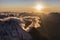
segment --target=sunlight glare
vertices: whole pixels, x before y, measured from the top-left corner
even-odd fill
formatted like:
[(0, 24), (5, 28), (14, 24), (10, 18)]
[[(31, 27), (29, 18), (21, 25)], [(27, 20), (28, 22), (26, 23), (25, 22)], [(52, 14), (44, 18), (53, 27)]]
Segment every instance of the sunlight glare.
[(42, 8), (42, 5), (36, 5), (35, 9), (38, 10), (42, 10), (43, 6)]

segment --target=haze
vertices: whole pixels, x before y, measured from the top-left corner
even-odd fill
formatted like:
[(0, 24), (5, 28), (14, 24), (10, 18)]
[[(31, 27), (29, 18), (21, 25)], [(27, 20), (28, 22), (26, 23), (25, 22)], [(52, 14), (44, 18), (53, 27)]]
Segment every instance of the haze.
[(0, 11), (14, 11), (19, 12), (26, 11), (33, 12), (31, 11), (35, 12), (36, 11), (33, 7), (38, 3), (38, 4), (42, 4), (44, 7), (44, 9), (40, 11), (45, 12), (52, 12), (52, 11), (56, 12), (60, 12), (60, 0), (0, 0)]

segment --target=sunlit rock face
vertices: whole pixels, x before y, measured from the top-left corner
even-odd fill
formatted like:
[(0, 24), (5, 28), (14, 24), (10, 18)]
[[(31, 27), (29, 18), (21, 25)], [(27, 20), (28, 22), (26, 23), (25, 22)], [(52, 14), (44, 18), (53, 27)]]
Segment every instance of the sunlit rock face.
[[(13, 27), (10, 26), (8, 27), (7, 28), (6, 30), (8, 31), (7, 29), (12, 30), (15, 28), (15, 25), (18, 26), (15, 24), (15, 22), (17, 23), (18, 22), (19, 26), (20, 26), (20, 28), (22, 28), (24, 31), (27, 31), (25, 30), (25, 27), (28, 27), (31, 26), (31, 27), (33, 26), (33, 27), (35, 27), (36, 29), (40, 27), (40, 24), (39, 24), (40, 21), (39, 21), (40, 18), (37, 16), (14, 17), (14, 16), (4, 18), (0, 19), (0, 21), (3, 21), (3, 22), (7, 20), (8, 21), (10, 19), (14, 20), (15, 22), (12, 21), (11, 22), (9, 22), (9, 25), (11, 23), (11, 25), (13, 25)], [(16, 35), (17, 36), (17, 34), (16, 33), (12, 33), (12, 35)], [(26, 34), (28, 39), (28, 34)], [(17, 22), (16, 22), (16, 19), (17, 19)], [(16, 32), (16, 30), (13, 31)], [(23, 34), (24, 32), (22, 32)], [(10, 29), (13, 28), (13, 29)], [(18, 29), (19, 30), (19, 28)], [(20, 22), (19, 22), (20, 21)], [(2, 24), (2, 23), (1, 23)], [(15, 24), (15, 25), (14, 25)], [(11, 28), (10, 27), (11, 27)], [(10, 32), (10, 31), (9, 31)], [(20, 31), (21, 32), (21, 31)], [(25, 34), (24, 34), (25, 35)], [(12, 38), (13, 38), (13, 37)], [(18, 39), (18, 38), (17, 39)]]
[[(0, 20), (0, 40), (23, 40), (21, 39), (27, 40), (31, 40), (32, 39), (30, 35), (19, 26), (21, 25), (18, 25), (22, 22), (18, 19), (16, 18), (6, 18), (8, 19), (4, 19)], [(2, 22), (2, 20), (3, 20), (3, 21)]]
[[(39, 25), (40, 21), (39, 20), (40, 18), (36, 16), (25, 16), (25, 17), (19, 18), (21, 22), (22, 21), (23, 22), (21, 25), (25, 26), (25, 28), (29, 27), (29, 26), (33, 26), (33, 27), (38, 28), (40, 27), (40, 24)], [(24, 29), (24, 27), (22, 27)], [(33, 25), (34, 25), (34, 26)]]
[(26, 16), (24, 17), (19, 17), (21, 18), (15, 17), (9, 17), (2, 19), (0, 19), (2, 21), (4, 21), (9, 19), (11, 19), (9, 18), (14, 19), (12, 18), (20, 20), (21, 24), (20, 25), (24, 30), (24, 25), (25, 27), (32, 26), (33, 24), (32, 23), (34, 22), (34, 26), (36, 28), (40, 27), (40, 23), (39, 25), (40, 21), (39, 20), (40, 18), (36, 16)]

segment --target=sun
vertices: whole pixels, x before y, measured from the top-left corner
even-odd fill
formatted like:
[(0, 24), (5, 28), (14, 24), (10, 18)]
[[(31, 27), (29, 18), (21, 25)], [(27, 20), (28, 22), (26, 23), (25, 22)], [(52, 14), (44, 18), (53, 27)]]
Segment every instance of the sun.
[(42, 10), (43, 6), (42, 8), (42, 5), (39, 5), (39, 4), (35, 6), (35, 9), (38, 10)]

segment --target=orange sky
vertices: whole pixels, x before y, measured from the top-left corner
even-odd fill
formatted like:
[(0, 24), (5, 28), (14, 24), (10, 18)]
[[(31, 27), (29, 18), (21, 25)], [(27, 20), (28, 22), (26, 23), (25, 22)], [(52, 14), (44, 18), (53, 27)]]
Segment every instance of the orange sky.
[[(0, 8), (0, 13), (1, 11), (5, 12), (10, 11), (21, 12), (25, 11), (30, 12), (35, 12), (39, 10), (37, 10), (33, 8)], [(60, 12), (60, 8), (45, 8), (41, 10), (40, 11), (41, 12)]]
[[(3, 12), (7, 11), (5, 12), (9, 11), (22, 12), (22, 11), (33, 12), (60, 12), (60, 0), (0, 0), (0, 11), (5, 11)], [(33, 8), (35, 5), (36, 7), (36, 4), (42, 5), (44, 8), (43, 9), (39, 11)]]

